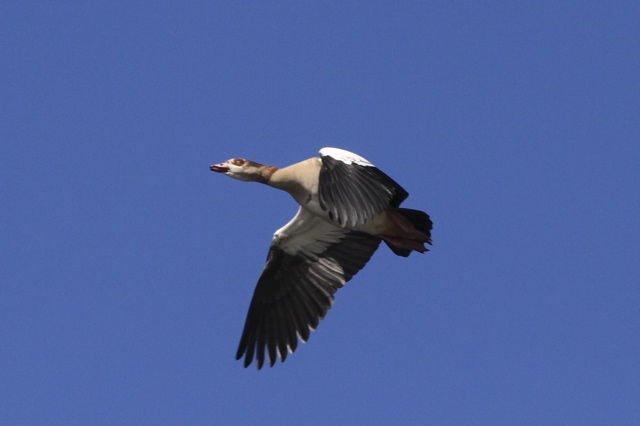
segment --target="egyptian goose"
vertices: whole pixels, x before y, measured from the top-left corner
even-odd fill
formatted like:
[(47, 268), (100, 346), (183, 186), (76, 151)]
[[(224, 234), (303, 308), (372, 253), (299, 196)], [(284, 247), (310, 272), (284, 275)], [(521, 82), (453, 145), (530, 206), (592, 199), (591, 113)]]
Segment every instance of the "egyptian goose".
[(320, 157), (311, 158), (284, 168), (260, 164), (240, 158), (234, 158), (222, 163), (210, 166), (211, 170), (239, 180), (259, 182), (288, 192), (301, 207), (291, 221), (275, 232), (264, 269), (255, 289), (236, 356), (238, 360), (244, 356), (244, 367), (250, 366), (255, 356), (258, 370), (263, 366), (266, 352), (270, 366), (274, 365), (277, 355), (284, 363), (288, 352), (295, 352), (299, 340), (306, 342), (332, 305), (335, 292), (364, 267), (383, 240), (396, 255), (407, 257), (413, 250), (422, 253), (427, 251), (423, 243), (431, 244), (432, 223), (428, 215), (422, 211), (398, 208), (408, 194), (400, 185), (365, 159), (353, 153), (338, 148), (324, 148), (319, 151)]

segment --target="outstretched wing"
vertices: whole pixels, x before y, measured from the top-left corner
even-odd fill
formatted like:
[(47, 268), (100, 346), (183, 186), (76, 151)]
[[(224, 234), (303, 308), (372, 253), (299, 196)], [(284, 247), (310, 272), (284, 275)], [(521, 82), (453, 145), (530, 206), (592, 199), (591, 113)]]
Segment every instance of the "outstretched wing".
[(283, 362), (289, 352), (294, 353), (298, 344), (298, 336), (304, 343), (310, 338), (310, 330), (315, 330), (333, 303), (334, 293), (364, 267), (379, 245), (381, 239), (364, 233), (349, 231), (335, 226), (317, 217), (301, 207), (295, 217), (286, 225), (276, 232), (270, 248), (265, 268), (258, 282), (252, 299), (236, 357), (240, 359), (244, 356), (244, 367), (249, 366), (255, 357), (258, 369), (264, 365), (266, 351), (269, 364), (273, 367), (277, 354)]
[(327, 212), (332, 220), (341, 227), (347, 225), (353, 226), (364, 223), (388, 207), (398, 207), (409, 195), (400, 185), (365, 159), (357, 155), (347, 151), (335, 148), (322, 148), (320, 152), (322, 164), (319, 177), (319, 201), (321, 208)]

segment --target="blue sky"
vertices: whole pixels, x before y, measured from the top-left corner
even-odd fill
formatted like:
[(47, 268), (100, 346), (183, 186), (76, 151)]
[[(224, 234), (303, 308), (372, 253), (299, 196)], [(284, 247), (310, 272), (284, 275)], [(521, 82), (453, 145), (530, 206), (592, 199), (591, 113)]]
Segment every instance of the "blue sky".
[[(640, 93), (640, 8), (636, 1), (589, 2), (203, 2), (6, 2), (0, 6), (0, 142), (0, 343), (0, 419), (3, 424), (520, 424), (634, 424), (640, 422)], [(241, 183), (210, 172), (208, 166), (236, 156), (281, 167), (314, 156), (325, 145), (352, 150), (370, 160), (409, 190), (405, 206), (428, 211), (434, 222), (432, 252), (403, 259), (382, 246), (365, 268), (337, 294), (336, 303), (309, 341), (283, 363), (258, 371), (234, 359), (249, 302), (264, 263), (272, 233), (290, 219), (298, 208), (288, 195), (262, 185)]]

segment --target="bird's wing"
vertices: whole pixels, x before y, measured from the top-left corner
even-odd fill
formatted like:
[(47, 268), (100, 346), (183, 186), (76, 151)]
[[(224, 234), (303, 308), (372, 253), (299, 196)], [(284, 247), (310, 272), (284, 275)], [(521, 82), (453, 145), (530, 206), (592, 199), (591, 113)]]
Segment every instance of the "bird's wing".
[(255, 289), (237, 353), (237, 359), (244, 357), (244, 367), (248, 366), (256, 357), (258, 370), (264, 365), (266, 351), (269, 364), (273, 367), (277, 354), (283, 362), (288, 351), (292, 353), (296, 350), (299, 338), (305, 343), (310, 336), (310, 330), (315, 330), (320, 320), (324, 318), (334, 299), (333, 294), (363, 268), (378, 247), (381, 239), (364, 233), (349, 231), (335, 226), (319, 218), (301, 207), (295, 217), (286, 225), (276, 232), (269, 251), (266, 265)]
[(324, 148), (319, 151), (322, 164), (319, 177), (319, 200), (321, 208), (327, 212), (332, 220), (340, 226), (353, 226), (364, 223), (388, 207), (398, 207), (408, 194), (400, 185), (365, 159), (350, 152), (334, 148)]

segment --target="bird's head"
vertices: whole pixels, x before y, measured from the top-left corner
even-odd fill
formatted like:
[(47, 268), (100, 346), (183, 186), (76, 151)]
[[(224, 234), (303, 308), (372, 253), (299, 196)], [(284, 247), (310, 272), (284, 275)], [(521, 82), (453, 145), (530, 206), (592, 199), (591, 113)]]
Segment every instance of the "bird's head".
[(271, 170), (276, 168), (272, 166), (268, 166), (244, 159), (238, 158), (234, 158), (222, 163), (209, 166), (211, 170), (218, 173), (222, 173), (230, 177), (243, 181), (247, 181), (266, 182), (273, 171)]

